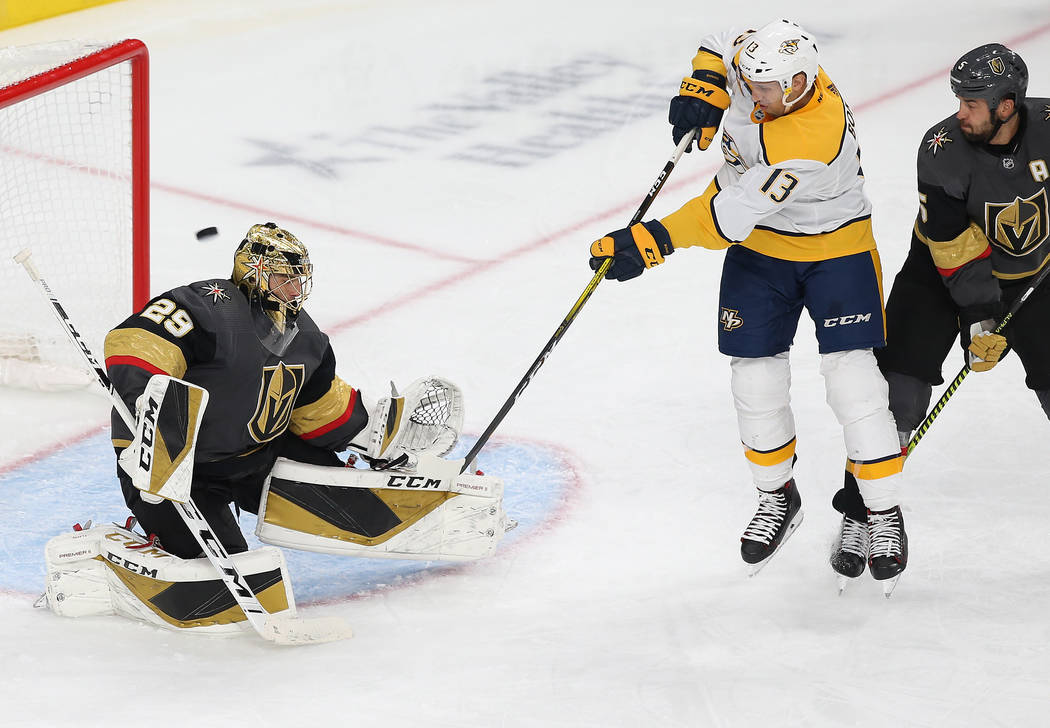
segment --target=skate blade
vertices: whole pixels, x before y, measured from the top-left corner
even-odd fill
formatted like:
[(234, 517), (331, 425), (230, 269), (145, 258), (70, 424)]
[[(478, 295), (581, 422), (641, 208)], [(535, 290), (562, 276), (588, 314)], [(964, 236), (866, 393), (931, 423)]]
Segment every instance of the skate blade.
[(774, 551), (765, 559), (755, 564), (748, 565), (748, 578), (752, 578), (760, 572), (777, 554), (785, 544), (801, 523), (803, 519), (804, 511), (800, 508), (790, 524), (783, 538)]
[(892, 595), (892, 594), (901, 575), (900, 573), (895, 576), (883, 581), (883, 594), (888, 600)]
[(855, 578), (846, 576), (841, 574), (837, 574), (838, 591), (838, 595), (841, 596), (846, 590), (849, 584), (853, 583), (855, 580)]

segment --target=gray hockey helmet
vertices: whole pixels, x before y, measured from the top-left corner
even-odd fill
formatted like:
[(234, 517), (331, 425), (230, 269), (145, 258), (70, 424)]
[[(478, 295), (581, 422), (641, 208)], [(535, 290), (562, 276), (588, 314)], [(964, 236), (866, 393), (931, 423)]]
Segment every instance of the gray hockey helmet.
[(990, 110), (994, 111), (1004, 98), (1012, 97), (1018, 106), (1024, 101), (1028, 83), (1028, 69), (1020, 56), (1000, 43), (990, 43), (978, 47), (961, 56), (950, 71), (950, 82), (953, 93), (962, 98), (980, 98), (986, 100)]

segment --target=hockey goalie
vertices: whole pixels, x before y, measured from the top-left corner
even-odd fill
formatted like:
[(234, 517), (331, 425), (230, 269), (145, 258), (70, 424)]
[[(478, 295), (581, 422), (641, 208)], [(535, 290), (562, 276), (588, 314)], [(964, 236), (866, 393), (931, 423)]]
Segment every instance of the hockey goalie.
[[(78, 529), (48, 543), (46, 602), (55, 613), (70, 616), (117, 613), (168, 628), (211, 633), (239, 630), (245, 618), (185, 519), (185, 504), (192, 503), (268, 612), (296, 610), (284, 558), (277, 546), (353, 556), (434, 560), (471, 560), (491, 555), (509, 526), (502, 504), (503, 482), (491, 476), (464, 474), (465, 462), (443, 458), (457, 442), (463, 419), (463, 398), (458, 386), (440, 377), (426, 377), (373, 402), (338, 376), (332, 345), (303, 307), (311, 289), (313, 270), (306, 247), (292, 233), (270, 223), (253, 225), (235, 251), (232, 277), (202, 280), (167, 291), (113, 329), (106, 338), (104, 363), (115, 392), (134, 415), (134, 428), (114, 410), (112, 432), (123, 496), (134, 516), (127, 524)], [(231, 507), (258, 514), (256, 534), (267, 546), (250, 551)], [(346, 463), (336, 454), (348, 450), (360, 456), (357, 468), (354, 454)], [(145, 535), (133, 531), (135, 520)]]

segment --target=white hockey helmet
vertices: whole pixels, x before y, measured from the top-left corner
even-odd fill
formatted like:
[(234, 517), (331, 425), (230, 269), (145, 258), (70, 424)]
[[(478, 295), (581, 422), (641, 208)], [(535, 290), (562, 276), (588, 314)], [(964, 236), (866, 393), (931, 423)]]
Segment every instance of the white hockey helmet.
[(745, 40), (738, 56), (738, 67), (745, 80), (756, 82), (776, 81), (780, 84), (787, 108), (793, 105), (785, 100), (791, 92), (792, 80), (799, 72), (806, 74), (806, 85), (803, 96), (811, 89), (816, 79), (819, 67), (817, 46), (814, 37), (794, 22), (782, 19), (769, 23), (753, 33)]

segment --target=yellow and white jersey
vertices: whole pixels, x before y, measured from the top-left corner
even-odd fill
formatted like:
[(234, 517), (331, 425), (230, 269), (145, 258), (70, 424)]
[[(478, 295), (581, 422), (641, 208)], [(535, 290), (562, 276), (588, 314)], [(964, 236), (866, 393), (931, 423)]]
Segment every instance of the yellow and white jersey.
[(859, 149), (851, 111), (823, 69), (819, 71), (811, 99), (783, 116), (765, 120), (742, 82), (736, 60), (751, 31), (735, 34), (729, 32), (705, 37), (693, 65), (695, 69), (723, 65), (732, 101), (723, 119), (722, 149), (726, 162), (705, 192), (662, 221), (676, 247), (701, 246), (718, 250), (736, 242), (764, 255), (792, 261), (817, 261), (876, 249), (870, 222), (871, 204), (864, 192)]

